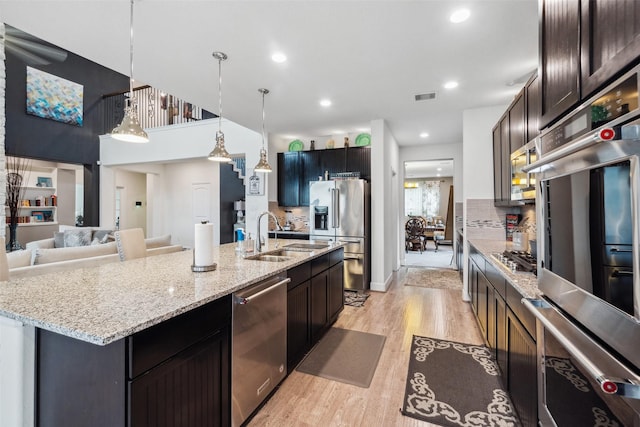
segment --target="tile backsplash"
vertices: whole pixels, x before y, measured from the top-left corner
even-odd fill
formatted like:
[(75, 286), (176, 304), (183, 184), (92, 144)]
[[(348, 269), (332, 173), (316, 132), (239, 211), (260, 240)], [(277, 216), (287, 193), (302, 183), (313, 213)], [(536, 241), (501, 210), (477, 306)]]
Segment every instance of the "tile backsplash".
[(490, 239), (501, 240), (506, 239), (506, 214), (510, 213), (521, 214), (523, 219), (521, 222), (523, 231), (528, 232), (531, 238), (535, 238), (536, 234), (536, 228), (535, 205), (526, 205), (514, 207), (495, 207), (493, 199), (467, 199), (466, 204), (466, 208), (467, 216), (464, 228), (466, 238), (471, 239)]
[[(292, 231), (309, 232), (309, 207), (280, 207), (276, 201), (269, 201), (269, 211), (273, 213), (278, 219), (281, 226), (284, 226), (286, 222), (286, 214), (285, 210), (290, 211), (290, 218), (292, 225)], [(269, 229), (273, 231), (275, 225), (270, 217), (269, 224)]]

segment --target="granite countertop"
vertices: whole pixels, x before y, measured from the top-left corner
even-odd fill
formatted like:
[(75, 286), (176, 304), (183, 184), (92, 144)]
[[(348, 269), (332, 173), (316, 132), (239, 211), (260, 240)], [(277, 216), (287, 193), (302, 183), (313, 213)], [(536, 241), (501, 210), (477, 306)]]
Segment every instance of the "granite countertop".
[(507, 250), (511, 250), (512, 243), (507, 241), (478, 239), (469, 239), (469, 244), (474, 246), (484, 257), (487, 261), (491, 263), (525, 298), (540, 298), (542, 294), (538, 287), (537, 281), (537, 277), (532, 273), (518, 271), (514, 273), (504, 265), (495, 259), (492, 254), (497, 253), (501, 253)]
[[(189, 250), (122, 262), (116, 262), (96, 267), (75, 269), (68, 271), (0, 282), (0, 316), (11, 318), (33, 326), (99, 345), (105, 345), (135, 333), (236, 291), (338, 248), (341, 244), (332, 244), (328, 247), (310, 252), (297, 252), (289, 260), (282, 262), (270, 262), (245, 259), (235, 252), (235, 243), (214, 247), (214, 260), (218, 268), (213, 272), (192, 273), (193, 252)], [(309, 243), (309, 240), (289, 240), (281, 247), (294, 243)], [(274, 241), (270, 238), (268, 247), (273, 249)]]

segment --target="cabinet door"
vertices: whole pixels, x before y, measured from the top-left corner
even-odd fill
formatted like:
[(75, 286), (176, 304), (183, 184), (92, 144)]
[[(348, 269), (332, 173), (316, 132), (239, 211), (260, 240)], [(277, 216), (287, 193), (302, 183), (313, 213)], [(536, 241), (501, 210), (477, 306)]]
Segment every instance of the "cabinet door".
[(353, 147), (346, 150), (346, 172), (360, 172), (360, 178), (370, 181), (371, 176), (370, 167), (371, 150), (367, 147)]
[(580, 97), (579, 87), (580, 69), (579, 26), (580, 14), (580, 3), (576, 0), (543, 0), (541, 4), (540, 29), (540, 64), (541, 68), (540, 85), (541, 119), (540, 128), (544, 128), (567, 111), (579, 101)]
[(511, 154), (510, 145), (510, 132), (509, 115), (507, 115), (500, 121), (501, 145), (501, 204), (505, 205), (510, 202), (511, 186), (511, 175), (510, 152)]
[[(525, 123), (526, 119), (525, 114), (525, 93), (523, 89), (517, 96), (509, 111), (509, 140), (510, 142), (509, 155), (521, 147), (526, 144), (525, 135)], [(503, 166), (511, 164), (508, 156), (503, 162)]]
[(474, 312), (477, 317), (478, 313), (478, 269), (473, 261), (469, 260), (468, 263), (468, 282), (470, 290), (471, 295), (471, 304)]
[(323, 176), (324, 170), (321, 169), (320, 160), (323, 151), (307, 151), (303, 152), (300, 152), (300, 169), (299, 206), (309, 206), (309, 181), (317, 181), (320, 176)]
[(291, 372), (309, 349), (311, 341), (310, 330), (310, 281), (308, 280), (294, 288), (289, 290), (287, 294), (287, 357), (288, 371)]
[(300, 158), (298, 152), (286, 152), (284, 153), (278, 153), (278, 204), (281, 206), (299, 206), (300, 179)]
[(327, 314), (327, 288), (328, 276), (327, 271), (325, 271), (311, 278), (311, 332), (312, 342), (316, 342), (323, 333), (328, 321)]
[(503, 384), (506, 388), (508, 384), (508, 356), (507, 329), (506, 302), (496, 292), (495, 315), (496, 319), (495, 323), (496, 329), (496, 359), (502, 374)]
[(487, 325), (488, 293), (490, 285), (488, 281), (482, 272), (477, 272), (477, 285), (478, 289), (477, 292), (478, 296), (477, 307), (477, 314), (480, 326), (484, 337), (487, 338)]
[(537, 426), (537, 358), (535, 341), (527, 332), (513, 313), (508, 308), (507, 314), (508, 348), (508, 388), (514, 405), (523, 426)]
[(526, 117), (526, 132), (525, 143), (530, 141), (534, 138), (539, 135), (540, 108), (539, 85), (539, 79), (536, 73), (527, 83), (525, 87)]
[(340, 262), (329, 269), (328, 276), (328, 295), (327, 299), (328, 319), (330, 322), (336, 319), (338, 315), (342, 310), (344, 305), (344, 274), (343, 269), (344, 263)]
[(499, 123), (493, 130), (493, 160), (494, 182), (494, 203), (499, 204), (502, 200), (502, 168), (501, 164), (502, 160), (501, 135)]
[(604, 85), (640, 57), (640, 3), (636, 0), (581, 0), (581, 51), (582, 95), (583, 99)]
[(322, 150), (320, 165), (322, 172), (327, 171), (330, 173), (334, 173), (345, 172), (346, 168), (346, 149), (342, 148), (331, 149)]
[(230, 368), (229, 335), (228, 326), (218, 333), (185, 350), (143, 375), (129, 382), (129, 426), (179, 426), (184, 427), (215, 426), (228, 426), (230, 422)]
[(497, 293), (493, 287), (490, 283), (488, 283), (487, 290), (487, 317), (486, 336), (487, 342), (493, 353), (493, 356), (496, 357), (497, 340), (496, 337), (496, 303)]

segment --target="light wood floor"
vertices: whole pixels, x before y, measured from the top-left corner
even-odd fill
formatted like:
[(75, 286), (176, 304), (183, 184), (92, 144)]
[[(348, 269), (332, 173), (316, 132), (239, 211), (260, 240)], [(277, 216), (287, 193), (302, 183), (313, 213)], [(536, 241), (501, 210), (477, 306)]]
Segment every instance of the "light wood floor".
[(405, 386), (412, 334), (482, 345), (482, 339), (469, 304), (461, 300), (460, 291), (445, 289), (432, 289), (401, 285), (406, 269), (402, 268), (397, 274), (388, 293), (372, 292), (364, 307), (359, 308), (346, 306), (334, 326), (338, 327), (383, 335), (387, 337), (381, 357), (370, 387), (366, 389), (294, 371), (285, 379), (280, 388), (247, 426), (427, 426), (431, 424), (403, 416), (400, 412)]

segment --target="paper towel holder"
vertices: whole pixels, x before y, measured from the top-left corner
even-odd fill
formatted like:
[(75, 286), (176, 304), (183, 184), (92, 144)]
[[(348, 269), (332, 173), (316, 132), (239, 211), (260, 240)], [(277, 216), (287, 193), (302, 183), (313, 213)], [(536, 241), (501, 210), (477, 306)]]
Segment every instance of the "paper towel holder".
[[(212, 263), (211, 265), (207, 265), (201, 266), (195, 265), (195, 249), (194, 247), (193, 254), (193, 263), (191, 266), (192, 271), (195, 272), (206, 272), (213, 271), (217, 269), (217, 263)], [(201, 221), (202, 225), (208, 223), (208, 221)]]

